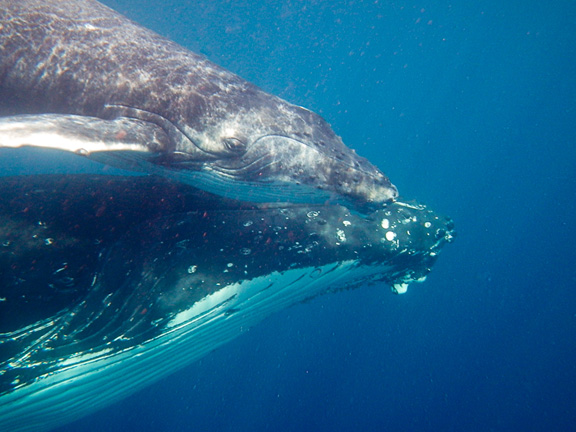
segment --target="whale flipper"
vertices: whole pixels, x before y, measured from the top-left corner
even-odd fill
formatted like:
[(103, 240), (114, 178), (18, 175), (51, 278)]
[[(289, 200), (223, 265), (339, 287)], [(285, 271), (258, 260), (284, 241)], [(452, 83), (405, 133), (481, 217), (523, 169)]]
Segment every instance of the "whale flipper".
[(120, 163), (110, 163), (115, 159), (131, 159), (135, 160), (149, 158), (153, 155), (162, 151), (168, 146), (169, 139), (163, 129), (154, 124), (136, 119), (121, 117), (109, 120), (88, 116), (53, 114), (31, 114), (0, 118), (0, 147), (15, 148), (28, 146), (61, 150), (82, 155), (94, 160), (120, 166)]

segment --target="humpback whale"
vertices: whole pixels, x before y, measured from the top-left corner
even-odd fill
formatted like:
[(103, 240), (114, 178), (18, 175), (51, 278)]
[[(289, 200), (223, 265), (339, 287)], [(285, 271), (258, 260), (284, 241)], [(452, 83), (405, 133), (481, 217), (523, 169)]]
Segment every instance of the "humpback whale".
[(49, 430), (104, 407), (185, 366), (232, 339), (274, 312), (323, 294), (374, 284), (388, 285), (395, 293), (405, 293), (410, 283), (424, 281), (443, 247), (454, 238), (453, 221), (420, 204), (398, 200), (396, 189), (378, 169), (346, 147), (321, 117), (266, 93), (215, 64), (142, 27), (93, 0), (0, 0), (0, 144), (0, 148), (39, 147), (75, 153), (95, 161), (157, 176), (43, 175), (0, 176), (0, 431), (20, 432)]
[(53, 148), (82, 155), (97, 161), (131, 170), (159, 174), (223, 196), (250, 201), (282, 201), (320, 203), (330, 200), (359, 208), (379, 206), (398, 197), (396, 188), (379, 169), (347, 147), (320, 116), (269, 94), (208, 60), (138, 25), (94, 0), (0, 0), (0, 117), (0, 147), (32, 146)]
[(362, 215), (339, 205), (289, 205), (249, 204), (206, 193), (185, 184), (153, 176), (124, 177), (78, 174), (0, 177), (0, 371), (0, 430), (15, 432), (46, 430), (73, 420), (113, 402), (207, 354), (276, 311), (319, 295), (369, 284), (385, 284), (402, 293), (411, 282), (423, 280), (454, 233), (452, 221), (417, 203), (396, 202)]

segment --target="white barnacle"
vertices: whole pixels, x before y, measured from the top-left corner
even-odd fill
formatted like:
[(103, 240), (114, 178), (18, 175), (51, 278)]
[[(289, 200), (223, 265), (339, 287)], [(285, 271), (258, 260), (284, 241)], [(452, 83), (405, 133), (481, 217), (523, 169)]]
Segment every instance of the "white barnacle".
[(382, 228), (384, 229), (388, 229), (390, 227), (390, 223), (388, 219), (384, 218), (381, 223)]
[(346, 236), (344, 231), (340, 229), (337, 229), (336, 232), (336, 234), (340, 242), (345, 242), (346, 240)]
[(345, 220), (342, 222), (344, 226), (350, 226), (351, 224), (351, 222), (347, 220)]
[(197, 265), (192, 265), (188, 267), (187, 272), (190, 274), (192, 274), (196, 272), (198, 267)]
[(389, 241), (394, 241), (394, 240), (396, 237), (396, 233), (395, 233), (392, 231), (387, 231), (385, 235), (386, 239)]

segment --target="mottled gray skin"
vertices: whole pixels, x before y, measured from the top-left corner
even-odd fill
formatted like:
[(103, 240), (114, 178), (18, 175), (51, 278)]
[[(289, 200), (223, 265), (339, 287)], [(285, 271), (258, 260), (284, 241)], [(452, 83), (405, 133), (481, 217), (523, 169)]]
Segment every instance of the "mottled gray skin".
[(282, 183), (296, 184), (327, 192), (323, 196), (341, 197), (360, 206), (366, 203), (381, 204), (396, 198), (397, 190), (378, 169), (347, 147), (320, 116), (262, 91), (257, 87), (200, 56), (134, 23), (100, 3), (90, 0), (0, 0), (0, 114), (60, 113), (111, 119), (119, 117), (135, 118), (158, 125), (167, 136), (147, 141), (154, 163), (171, 169), (209, 172), (232, 184), (247, 182), (259, 185)]

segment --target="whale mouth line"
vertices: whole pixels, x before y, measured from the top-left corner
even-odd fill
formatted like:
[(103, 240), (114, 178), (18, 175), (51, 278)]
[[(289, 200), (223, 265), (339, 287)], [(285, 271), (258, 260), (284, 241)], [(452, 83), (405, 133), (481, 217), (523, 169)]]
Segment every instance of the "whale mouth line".
[(214, 163), (210, 164), (210, 169), (219, 174), (232, 178), (257, 178), (259, 173), (266, 169), (268, 169), (275, 165), (281, 164), (279, 160), (273, 159), (270, 155), (266, 154), (245, 163), (247, 164), (235, 167), (231, 166), (223, 166), (222, 164)]

